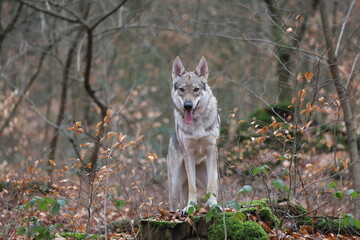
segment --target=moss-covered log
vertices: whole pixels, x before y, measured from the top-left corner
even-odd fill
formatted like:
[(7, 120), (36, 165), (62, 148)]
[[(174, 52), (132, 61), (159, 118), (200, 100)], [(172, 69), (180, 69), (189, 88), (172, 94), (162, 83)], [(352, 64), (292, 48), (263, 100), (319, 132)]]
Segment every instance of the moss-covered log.
[[(206, 224), (206, 214), (197, 215), (191, 216), (187, 219), (183, 221), (169, 221), (157, 220), (156, 218), (140, 219), (140, 229), (137, 235), (137, 239), (162, 239), (167, 240), (200, 239), (224, 239), (226, 229), (226, 236), (230, 239), (243, 239), (247, 240), (256, 239), (269, 239), (268, 235), (260, 225), (257, 221), (258, 221), (264, 222), (269, 226), (274, 227), (279, 225), (279, 221), (268, 206), (266, 200), (260, 200), (239, 204), (243, 207), (239, 211), (231, 212), (220, 212), (210, 221)], [(247, 217), (248, 215), (252, 215), (256, 221), (250, 221)]]

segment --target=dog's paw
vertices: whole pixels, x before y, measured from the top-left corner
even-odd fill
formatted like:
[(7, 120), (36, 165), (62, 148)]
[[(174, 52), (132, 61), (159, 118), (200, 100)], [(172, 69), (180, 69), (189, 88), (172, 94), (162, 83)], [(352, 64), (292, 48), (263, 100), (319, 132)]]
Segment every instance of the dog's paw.
[(216, 209), (221, 212), (225, 211), (224, 210), (222, 206), (218, 203), (216, 202), (214, 202), (207, 205), (210, 209)]
[(222, 212), (224, 211), (222, 206), (218, 203), (216, 197), (213, 195), (212, 197), (211, 195), (207, 202), (205, 206), (207, 206), (211, 208), (211, 209), (216, 208), (220, 211)]
[(195, 206), (191, 205), (189, 205), (185, 207), (181, 212), (182, 216), (185, 216), (190, 215), (196, 211)]

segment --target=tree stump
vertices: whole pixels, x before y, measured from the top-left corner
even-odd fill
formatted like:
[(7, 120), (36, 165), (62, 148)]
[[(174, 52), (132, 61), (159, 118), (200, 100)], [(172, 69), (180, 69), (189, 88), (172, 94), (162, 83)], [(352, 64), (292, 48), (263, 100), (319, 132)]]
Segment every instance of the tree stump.
[(235, 211), (221, 212), (214, 214), (211, 220), (207, 222), (207, 213), (196, 213), (193, 215), (186, 217), (180, 217), (179, 213), (162, 214), (162, 216), (143, 219), (140, 220), (140, 228), (136, 238), (143, 240), (159, 240), (157, 239), (171, 240), (214, 239), (224, 239), (225, 236), (230, 239), (236, 239), (253, 240), (257, 239), (264, 240), (269, 239), (268, 235), (258, 221), (265, 225), (272, 227), (279, 224), (279, 221), (268, 206), (266, 202), (267, 201), (259, 200), (249, 204), (245, 203), (241, 209)]

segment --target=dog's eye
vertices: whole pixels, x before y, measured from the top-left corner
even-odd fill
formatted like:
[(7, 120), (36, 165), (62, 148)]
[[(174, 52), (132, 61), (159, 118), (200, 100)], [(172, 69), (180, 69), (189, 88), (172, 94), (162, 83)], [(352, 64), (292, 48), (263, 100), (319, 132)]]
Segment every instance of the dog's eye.
[(198, 92), (200, 89), (199, 88), (195, 88), (194, 91), (194, 92)]
[(181, 92), (184, 92), (185, 90), (185, 89), (181, 87), (182, 88), (179, 88), (180, 93)]

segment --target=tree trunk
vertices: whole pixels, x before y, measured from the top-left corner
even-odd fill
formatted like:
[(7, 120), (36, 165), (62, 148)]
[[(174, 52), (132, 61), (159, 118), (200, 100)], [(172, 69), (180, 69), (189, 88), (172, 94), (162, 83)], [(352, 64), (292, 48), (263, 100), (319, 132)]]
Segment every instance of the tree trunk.
[(57, 146), (59, 135), (59, 129), (63, 120), (66, 108), (67, 97), (68, 83), (69, 76), (70, 70), (72, 63), (73, 56), (77, 45), (77, 41), (72, 42), (72, 43), (68, 52), (66, 62), (64, 68), (63, 78), (61, 92), (60, 106), (56, 122), (56, 124), (58, 128), (55, 128), (53, 134), (52, 138), (50, 142), (50, 151), (48, 159), (49, 160), (47, 166), (47, 171), (49, 183), (47, 184), (51, 184), (53, 180), (52, 175), (53, 171), (53, 167), (51, 164), (50, 160), (55, 162), (55, 157)]
[(272, 32), (274, 41), (276, 45), (279, 45), (276, 52), (277, 60), (277, 66), (278, 86), (280, 91), (279, 98), (280, 101), (291, 101), (292, 91), (289, 85), (289, 79), (291, 75), (290, 73), (291, 65), (291, 50), (288, 48), (291, 47), (291, 43), (284, 33), (281, 27), (283, 24), (283, 22), (278, 11), (275, 0), (264, 0), (265, 3), (269, 12), (270, 18), (273, 23)]
[[(325, 0), (320, 0), (320, 10), (321, 18), (326, 45), (328, 53), (328, 62), (333, 82), (335, 86), (340, 102), (343, 112), (346, 129), (346, 134), (349, 147), (349, 153), (352, 166), (350, 168), (352, 176), (353, 184), (356, 191), (360, 191), (360, 165), (358, 162), (358, 150), (355, 130), (352, 111), (349, 100), (349, 96), (347, 92), (347, 89), (343, 86), (337, 65), (337, 58), (335, 55), (334, 49), (331, 42), (331, 33), (329, 25), (328, 12), (327, 6)], [(360, 211), (359, 206), (355, 205), (356, 209), (354, 210), (356, 218), (360, 217)]]

